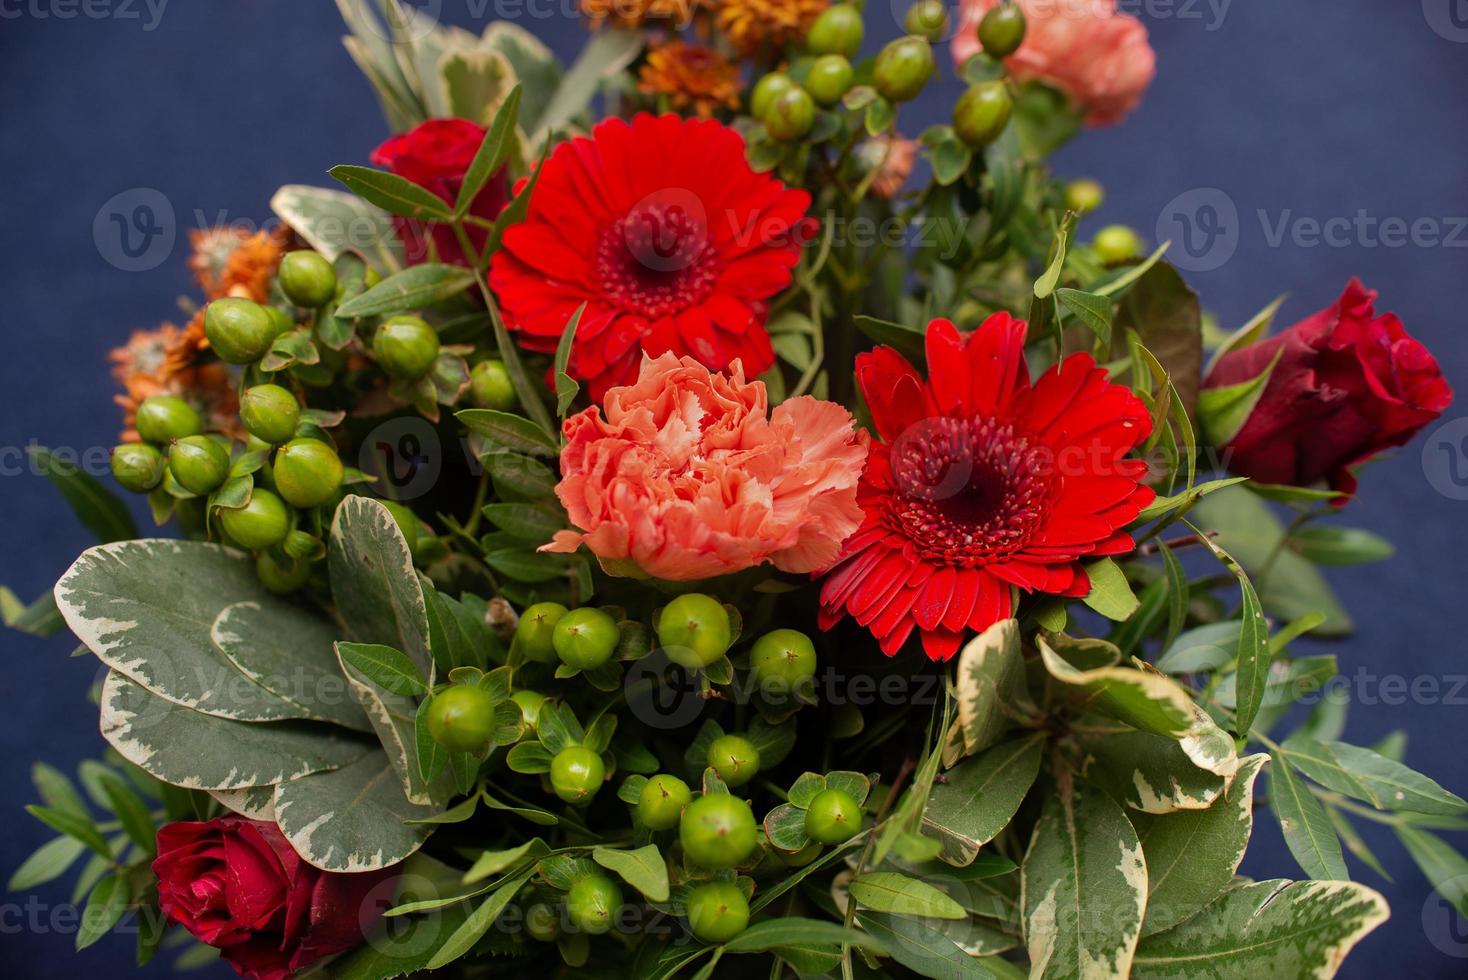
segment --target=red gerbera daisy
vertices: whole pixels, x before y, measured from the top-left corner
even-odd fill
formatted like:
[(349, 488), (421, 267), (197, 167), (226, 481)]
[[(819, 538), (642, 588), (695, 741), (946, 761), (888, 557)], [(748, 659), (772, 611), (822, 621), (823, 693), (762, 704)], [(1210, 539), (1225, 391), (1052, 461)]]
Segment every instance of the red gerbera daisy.
[(856, 373), (881, 442), (873, 442), (857, 497), (866, 517), (825, 579), (821, 597), (821, 626), (828, 629), (847, 613), (874, 633), (886, 654), (894, 655), (916, 627), (931, 660), (948, 660), (957, 651), (966, 630), (981, 630), (1012, 615), (1011, 588), (1068, 596), (1085, 596), (1090, 582), (1079, 560), (1130, 551), (1135, 543), (1123, 530), (1155, 496), (1144, 484), (1146, 462), (1123, 458), (1151, 434), (1151, 420), (1143, 403), (1084, 354), (1066, 358), (1031, 385), (1024, 353), (1026, 323), (998, 313), (965, 340), (948, 320), (936, 320), (927, 328), (926, 349), (931, 378), (926, 382), (902, 356), (886, 346), (856, 358)]
[(716, 121), (641, 114), (629, 122), (614, 118), (596, 126), (591, 136), (564, 142), (543, 165), (525, 221), (509, 229), (492, 265), (491, 284), (502, 305), (508, 328), (520, 331), (525, 347), (552, 352), (573, 313), (584, 303), (570, 365), (572, 376), (588, 381), (592, 398), (599, 400), (608, 388), (633, 383), (643, 354), (691, 356), (712, 370), (723, 370), (738, 358), (751, 378), (771, 367), (775, 357), (764, 327), (768, 298), (788, 286), (806, 233), (809, 196), (749, 167), (741, 135)]

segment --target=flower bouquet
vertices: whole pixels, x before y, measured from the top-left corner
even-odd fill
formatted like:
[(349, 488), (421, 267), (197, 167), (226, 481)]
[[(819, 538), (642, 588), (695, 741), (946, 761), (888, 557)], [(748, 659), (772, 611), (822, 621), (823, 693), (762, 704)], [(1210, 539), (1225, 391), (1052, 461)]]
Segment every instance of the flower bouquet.
[[(58, 453), (34, 456), (101, 541), (30, 607), (4, 592), (6, 622), (37, 634), (69, 628), (106, 668), (95, 693), (107, 752), (71, 778), (38, 764), (36, 817), (58, 833), (10, 881), (21, 890), (79, 868), (83, 947), (132, 917), (142, 963), (164, 948), (186, 965), (220, 956), (245, 977), (529, 976), (1326, 977), (1388, 913), (1380, 894), (1349, 879), (1342, 848), (1374, 867), (1355, 822), (1388, 823), (1448, 900), (1464, 903), (1457, 856), (1433, 831), (1464, 826), (1468, 803), (1403, 763), (1401, 745), (1343, 742), (1344, 702), (1310, 698), (1336, 675), (1336, 660), (1305, 645), (1352, 628), (1316, 566), (1364, 564), (1391, 553), (1375, 535), (1343, 526), (1362, 466), (1438, 417), (1452, 397), (1433, 359), (1358, 281), (1309, 320), (1270, 334), (1274, 305), (1231, 334), (1213, 325), (1180, 275), (1125, 226), (1082, 233), (1103, 189), (1054, 177), (1045, 158), (1085, 128), (1121, 121), (1154, 74), (1145, 29), (1111, 1), (915, 3), (899, 36), (863, 59), (863, 10), (827, 0), (583, 0), (589, 41), (568, 67), (512, 23), (469, 34), (398, 5), (340, 0), (349, 51), (374, 88), (393, 134), (365, 161), (333, 168), (334, 187), (284, 186), (267, 230), (197, 235), (192, 262), (202, 294), (187, 325), (140, 332), (114, 355), (125, 420), (111, 471), (171, 535), (140, 537), (130, 507)], [(1299, 866), (1296, 880), (1239, 877), (1257, 806), (1266, 802)], [(948, 123), (907, 135), (905, 115), (947, 54), (966, 87)]]

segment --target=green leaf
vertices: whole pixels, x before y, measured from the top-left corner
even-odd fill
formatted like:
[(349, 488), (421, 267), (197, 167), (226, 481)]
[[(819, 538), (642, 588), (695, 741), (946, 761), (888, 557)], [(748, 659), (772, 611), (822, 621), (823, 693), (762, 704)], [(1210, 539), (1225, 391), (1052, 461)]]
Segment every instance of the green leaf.
[[(1198, 297), (1173, 267), (1165, 263), (1159, 263), (1146, 271), (1122, 300), (1115, 320), (1116, 334), (1126, 336), (1129, 330), (1134, 332), (1148, 351), (1154, 355), (1171, 379), (1187, 413), (1192, 414), (1197, 404), (1203, 362), (1201, 309)], [(1095, 292), (1107, 294), (1103, 288), (1097, 288)]]
[(806, 811), (792, 802), (786, 802), (776, 807), (766, 814), (763, 824), (766, 834), (773, 846), (789, 855), (799, 851), (811, 843), (811, 839), (805, 827)]
[(1059, 288), (1055, 294), (1062, 307), (1073, 314), (1095, 335), (1102, 346), (1108, 349), (1111, 343), (1111, 331), (1113, 312), (1113, 304), (1108, 297), (1069, 288)]
[(494, 923), (536, 869), (533, 865), (511, 878), (489, 895), (468, 917), (464, 922), (430, 958), (425, 968), (430, 971), (439, 969), (467, 954)]
[(341, 304), (336, 311), (337, 317), (356, 318), (396, 314), (431, 306), (464, 292), (476, 283), (471, 271), (455, 266), (423, 262), (390, 276), (371, 288)]
[(968, 923), (938, 923), (927, 920), (887, 915), (874, 912), (857, 912), (856, 920), (867, 933), (884, 944), (888, 953), (900, 964), (922, 976), (944, 980), (988, 980), (993, 974), (947, 935), (948, 928), (956, 930), (966, 927)]
[(1376, 562), (1391, 558), (1395, 553), (1394, 546), (1387, 539), (1366, 530), (1322, 525), (1318, 524), (1297, 530), (1289, 538), (1288, 547), (1316, 565), (1337, 566), (1351, 566)]
[(101, 699), (101, 732), (108, 742), (124, 757), (161, 781), (194, 788), (225, 790), (276, 784), (309, 774), (350, 764), (363, 754), (364, 746), (340, 729), (296, 721), (257, 723), (240, 722), (195, 711), (154, 695), (114, 670), (104, 680)]
[(467, 409), (456, 413), (456, 418), (472, 431), (494, 446), (517, 453), (535, 456), (556, 457), (559, 452), (559, 445), (553, 436), (543, 427), (522, 416), (489, 409)]
[(849, 894), (860, 904), (873, 911), (940, 919), (963, 919), (968, 913), (947, 894), (924, 882), (895, 872), (865, 872), (850, 881)]
[(336, 646), (343, 661), (386, 690), (402, 696), (417, 696), (426, 694), (428, 690), (420, 671), (407, 656), (394, 648), (381, 645), (341, 642)]
[(347, 165), (339, 165), (329, 169), (328, 173), (366, 201), (393, 214), (422, 221), (450, 221), (453, 216), (445, 202), (430, 191), (398, 175), (366, 167)]
[(313, 866), (329, 871), (354, 873), (377, 870), (398, 863), (416, 851), (427, 839), (433, 827), (404, 821), (424, 819), (439, 811), (435, 808), (409, 803), (387, 754), (373, 750), (344, 768), (292, 780), (277, 787), (275, 798), (277, 822), (294, 849)]
[(499, 529), (516, 538), (534, 544), (546, 543), (560, 530), (566, 527), (564, 512), (553, 506), (538, 504), (516, 503), (496, 503), (485, 505), (482, 509), (484, 516)]
[(331, 963), (331, 980), (383, 980), (418, 975), (437, 951), (463, 923), (469, 914), (469, 906), (459, 903), (446, 906), (433, 914), (394, 920), (391, 928), (381, 927), (369, 934), (367, 941)]
[(381, 275), (390, 275), (404, 266), (403, 246), (397, 235), (390, 215), (353, 194), (337, 190), (286, 184), (272, 197), (270, 205), (275, 214), (318, 252), (332, 262), (349, 252), (359, 253)]
[(126, 912), (129, 904), (130, 892), (126, 877), (119, 871), (101, 879), (92, 891), (81, 916), (75, 942), (77, 950), (83, 950), (96, 943), (114, 928)]
[(554, 473), (542, 463), (527, 456), (509, 452), (492, 452), (483, 455), (482, 460), (494, 484), (496, 494), (502, 498), (532, 501), (551, 498), (554, 494), (557, 481)]
[(95, 852), (98, 856), (111, 861), (113, 852), (90, 818), (84, 818), (68, 812), (37, 805), (28, 805), (25, 809), (31, 815), (53, 829), (77, 840)]
[(1281, 747), (1286, 758), (1300, 773), (1328, 788), (1368, 803), (1380, 811), (1401, 811), (1450, 816), (1462, 814), (1468, 807), (1468, 802), (1448, 791), (1428, 777), (1371, 750), (1337, 741), (1320, 741), (1298, 733), (1285, 741)]
[(549, 847), (540, 838), (536, 837), (516, 847), (507, 850), (482, 852), (462, 878), (464, 884), (473, 884), (517, 867), (527, 860), (537, 860), (550, 852)]
[(1221, 980), (1253, 980), (1260, 977), (1331, 977), (1356, 943), (1388, 918), (1389, 910), (1383, 897), (1367, 887), (1344, 882), (1291, 882), (1276, 880), (1240, 885), (1229, 890), (1205, 910), (1177, 928), (1144, 939), (1137, 950), (1131, 975), (1134, 980), (1194, 980), (1200, 976)]
[(553, 366), (554, 383), (557, 400), (557, 413), (563, 419), (578, 393), (580, 386), (568, 373), (570, 356), (578, 327), (587, 305), (583, 303), (575, 312), (566, 326), (557, 345)]
[(1253, 794), (1255, 781), (1268, 756), (1255, 754), (1241, 761), (1240, 769), (1227, 793), (1207, 809), (1177, 812), (1160, 815), (1134, 815), (1132, 819), (1142, 845), (1148, 873), (1148, 899), (1142, 935), (1165, 931), (1192, 917), (1229, 888), (1246, 851), (1253, 827)]
[(1227, 734), (1213, 728), (1223, 740), (1218, 749), (1220, 755), (1210, 769), (1196, 764), (1184, 747), (1185, 743), (1166, 737), (1128, 730), (1115, 730), (1114, 726), (1079, 733), (1081, 743), (1091, 756), (1085, 773), (1088, 780), (1105, 789), (1115, 799), (1134, 810), (1156, 814), (1198, 810), (1212, 806), (1227, 788), (1236, 762), (1231, 754), (1233, 743)]
[(128, 837), (146, 854), (154, 854), (156, 847), (156, 828), (149, 808), (131, 787), (119, 776), (108, 770), (103, 770), (97, 775), (112, 810), (118, 817)]
[(1029, 705), (1024, 681), (1025, 669), (1021, 653), (1019, 623), (1012, 618), (995, 623), (964, 646), (960, 654), (956, 672), (958, 722), (965, 754), (973, 754), (994, 745), (1012, 726), (1016, 715)]
[(79, 520), (104, 544), (135, 538), (139, 533), (125, 505), (96, 479), (83, 471), (75, 464), (42, 447), (31, 446), (27, 449), (33, 468), (55, 485)]
[(1233, 350), (1238, 350), (1251, 345), (1262, 339), (1277, 312), (1287, 298), (1287, 293), (1278, 297), (1241, 327), (1223, 340), (1212, 353), (1205, 375), (1210, 374), (1221, 358)]
[(446, 105), (434, 114), (469, 119), (482, 125), (496, 121), (498, 117), (490, 115), (505, 101), (504, 88), (515, 81), (512, 66), (500, 52), (480, 45), (476, 47), (445, 51), (438, 59), (436, 66)]
[(936, 785), (929, 797), (923, 819), (924, 829), (943, 843), (945, 849), (939, 856), (947, 863), (959, 866), (969, 866), (978, 855), (980, 847), (992, 840), (1011, 822), (1038, 774), (1046, 741), (1044, 735), (1037, 733), (997, 745), (952, 769), (944, 783)]
[(1211, 445), (1221, 447), (1232, 441), (1245, 426), (1266, 389), (1283, 351), (1282, 347), (1267, 367), (1254, 378), (1233, 385), (1210, 387), (1199, 394), (1198, 413), (1201, 432)]
[(1269, 798), (1290, 851), (1306, 874), (1316, 880), (1345, 881), (1349, 879), (1339, 840), (1321, 805), (1280, 753), (1271, 753), (1272, 763), (1269, 784)]
[(891, 346), (910, 361), (920, 366), (925, 363), (925, 336), (924, 331), (907, 326), (863, 315), (853, 317), (853, 325), (875, 343)]
[(46, 806), (52, 809), (62, 811), (83, 819), (90, 820), (90, 814), (86, 804), (69, 778), (58, 770), (44, 762), (35, 762), (32, 767), (32, 781)]
[(31, 854), (13, 873), (7, 885), (7, 891), (22, 892), (55, 879), (65, 872), (88, 847), (84, 842), (73, 837), (63, 835), (48, 842)]
[(537, 132), (531, 139), (532, 144), (539, 145), (552, 133), (563, 128), (585, 110), (604, 80), (617, 76), (638, 57), (646, 42), (642, 33), (625, 28), (609, 28), (597, 32), (585, 46), (574, 64), (570, 67), (540, 116)]
[(409, 548), (393, 516), (381, 503), (362, 496), (349, 496), (336, 510), (327, 558), (335, 603), (352, 641), (385, 645), (404, 652), (432, 684), (433, 664), (428, 645), (427, 615), (422, 589)]
[(1207, 624), (1182, 633), (1155, 665), (1158, 669), (1171, 674), (1201, 673), (1216, 670), (1236, 658), (1241, 626), (1239, 620), (1227, 620), (1222, 622)]
[(29, 605), (24, 604), (9, 588), (0, 586), (0, 618), (6, 627), (42, 638), (47, 638), (61, 631), (66, 625), (57, 608), (53, 592), (47, 591)]
[(1049, 263), (1046, 270), (1034, 284), (1033, 295), (1038, 299), (1048, 298), (1055, 290), (1063, 270), (1070, 239), (1074, 227), (1075, 219), (1073, 213), (1067, 212), (1057, 232), (1051, 248)]
[(664, 902), (668, 900), (670, 890), (666, 863), (656, 844), (650, 844), (637, 850), (627, 851), (598, 846), (593, 849), (591, 857), (597, 864), (615, 873), (652, 902)]
[(1059, 978), (1128, 976), (1141, 927), (1148, 886), (1147, 871), (1140, 842), (1121, 808), (1098, 790), (1063, 785), (1046, 801), (1022, 868), (1026, 946), (1036, 975)]
[(1399, 824), (1395, 829), (1397, 835), (1419, 868), (1442, 897), (1454, 905), (1461, 915), (1468, 916), (1468, 860), (1439, 837), (1419, 828)]
[(724, 945), (725, 952), (733, 954), (765, 952), (782, 946), (827, 945), (846, 945), (876, 953), (882, 953), (886, 948), (878, 938), (827, 921), (788, 916), (763, 921), (753, 924)]
[(473, 201), (491, 178), (502, 170), (508, 160), (516, 139), (516, 129), (522, 92), (522, 85), (516, 84), (499, 108), (463, 179), (454, 208), (454, 217), (462, 218), (469, 213)]
[(1247, 736), (1263, 702), (1269, 679), (1271, 659), (1267, 625), (1261, 603), (1254, 586), (1241, 564), (1210, 537), (1189, 524), (1199, 540), (1239, 580), (1242, 597), (1240, 616), (1241, 624), (1237, 654), (1235, 732), (1242, 738)]
[(1140, 604), (1120, 567), (1112, 559), (1108, 558), (1086, 565), (1085, 569), (1090, 579), (1091, 589), (1083, 601), (1088, 607), (1111, 620), (1119, 622), (1127, 620), (1137, 609)]

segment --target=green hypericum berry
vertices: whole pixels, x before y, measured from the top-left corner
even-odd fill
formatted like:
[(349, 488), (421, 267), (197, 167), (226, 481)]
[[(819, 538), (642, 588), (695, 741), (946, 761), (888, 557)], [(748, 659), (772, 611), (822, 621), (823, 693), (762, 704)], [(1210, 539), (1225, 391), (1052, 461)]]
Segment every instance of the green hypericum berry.
[(771, 72), (760, 79), (753, 89), (750, 99), (750, 112), (755, 119), (762, 119), (778, 97), (797, 88), (797, 84), (787, 75), (781, 72)]
[(853, 69), (848, 59), (841, 55), (824, 55), (817, 59), (811, 66), (804, 82), (805, 88), (817, 102), (824, 106), (832, 106), (843, 97), (851, 86), (853, 75)]
[(653, 830), (666, 830), (678, 825), (683, 810), (692, 801), (692, 794), (687, 784), (676, 776), (661, 774), (649, 778), (639, 795), (636, 813), (642, 824)]
[(527, 659), (544, 663), (555, 663), (558, 659), (554, 645), (554, 627), (568, 611), (565, 606), (550, 601), (532, 605), (524, 610), (518, 623), (514, 642), (516, 647)]
[(470, 684), (455, 684), (434, 695), (427, 710), (426, 723), (429, 734), (436, 742), (451, 751), (477, 753), (482, 751), (492, 739), (495, 728), (495, 705), (490, 694), (478, 686)]
[(333, 448), (315, 439), (301, 438), (289, 442), (278, 451), (272, 464), (277, 490), (284, 499), (295, 507), (306, 509), (320, 505), (330, 499), (341, 485), (344, 475), (343, 463)]
[(170, 446), (168, 454), (168, 468), (174, 480), (182, 487), (191, 493), (201, 495), (208, 494), (223, 484), (228, 474), (230, 463), (229, 454), (216, 439), (203, 435), (192, 435), (177, 440)]
[(707, 763), (729, 787), (736, 788), (750, 781), (759, 770), (760, 754), (757, 748), (749, 739), (738, 735), (724, 735), (714, 740), (708, 750)]
[(401, 502), (388, 500), (378, 501), (383, 504), (393, 518), (403, 536), (411, 554), (416, 554), (418, 546), (420, 530), (420, 523), (416, 515), (411, 508)]
[(806, 48), (816, 55), (836, 54), (849, 58), (854, 57), (861, 47), (864, 34), (864, 26), (861, 13), (854, 5), (844, 3), (831, 6), (813, 22), (806, 39)]
[(111, 458), (111, 470), (116, 481), (127, 490), (137, 493), (148, 493), (157, 487), (162, 480), (166, 464), (163, 455), (155, 446), (144, 444), (123, 444), (114, 449)]
[(995, 80), (978, 83), (970, 87), (958, 100), (953, 111), (953, 127), (960, 139), (969, 146), (977, 148), (988, 145), (1001, 135), (1009, 123), (1013, 108), (1013, 101), (1006, 83)]
[(276, 494), (257, 487), (252, 493), (250, 501), (243, 508), (222, 508), (219, 512), (220, 524), (227, 535), (242, 547), (251, 550), (271, 548), (283, 542), (290, 530), (290, 515), (286, 506)]
[(1093, 248), (1101, 261), (1107, 264), (1124, 262), (1139, 257), (1143, 251), (1143, 246), (1140, 238), (1134, 230), (1122, 225), (1112, 225), (1099, 230), (1093, 242)]
[(531, 690), (521, 690), (511, 693), (511, 699), (520, 709), (525, 725), (532, 731), (537, 730), (540, 712), (548, 699), (544, 694)]
[(749, 902), (740, 888), (735, 882), (711, 882), (692, 889), (686, 900), (686, 910), (690, 928), (695, 936), (706, 943), (717, 944), (730, 941), (747, 927), (750, 916)]
[(770, 136), (774, 139), (786, 142), (798, 140), (807, 135), (813, 128), (816, 108), (811, 95), (802, 88), (794, 88), (775, 98), (761, 118)]
[(300, 406), (294, 394), (283, 387), (272, 384), (263, 384), (249, 388), (240, 399), (240, 416), (246, 430), (261, 441), (273, 445), (287, 442), (294, 436), (300, 416)]
[(592, 607), (583, 607), (563, 614), (554, 627), (552, 642), (556, 654), (562, 662), (571, 667), (582, 670), (594, 670), (610, 660), (620, 640), (620, 632), (614, 619), (603, 611)]
[(1017, 51), (1023, 42), (1026, 32), (1026, 20), (1023, 11), (1017, 3), (1008, 2), (990, 9), (979, 24), (978, 36), (985, 53), (994, 58), (1001, 59)]
[(750, 662), (753, 678), (761, 689), (773, 693), (784, 693), (796, 688), (814, 676), (817, 666), (817, 659), (813, 644), (808, 636), (796, 630), (778, 629), (764, 635), (753, 646)]
[(805, 828), (810, 837), (819, 843), (833, 845), (845, 842), (861, 829), (862, 815), (861, 807), (851, 795), (839, 789), (827, 789), (816, 795), (811, 801), (806, 811)]
[(334, 298), (337, 284), (336, 274), (330, 262), (317, 252), (309, 250), (300, 250), (287, 253), (281, 260), (278, 273), (280, 284), (287, 297), (297, 306), (314, 309), (325, 305)]
[(693, 864), (710, 869), (734, 868), (748, 859), (753, 853), (758, 843), (756, 823), (752, 810), (744, 800), (726, 793), (713, 793), (701, 796), (685, 808), (679, 826), (679, 837), (686, 859)]
[(622, 903), (622, 894), (619, 888), (610, 878), (600, 874), (591, 874), (577, 881), (571, 886), (566, 899), (566, 909), (570, 922), (583, 932), (592, 935), (602, 935), (610, 930), (616, 911)]
[(658, 637), (660, 645), (670, 660), (689, 669), (702, 669), (718, 661), (726, 652), (731, 642), (731, 626), (727, 612), (718, 600), (708, 595), (690, 593), (675, 598), (664, 607), (658, 621)]
[(279, 322), (262, 306), (248, 299), (230, 297), (212, 301), (205, 310), (205, 332), (211, 346), (221, 359), (231, 364), (250, 364), (263, 357), (281, 331)]
[(571, 745), (563, 749), (554, 756), (551, 763), (550, 776), (552, 787), (558, 797), (566, 802), (577, 803), (588, 801), (601, 787), (605, 778), (605, 765), (600, 755), (588, 747), (580, 745)]
[(283, 595), (297, 591), (310, 579), (312, 564), (306, 559), (286, 558), (283, 564), (272, 551), (266, 550), (261, 552), (256, 561), (257, 576), (269, 591)]
[(180, 397), (169, 395), (160, 395), (147, 398), (138, 407), (135, 417), (135, 426), (141, 438), (148, 443), (166, 444), (178, 439), (203, 433), (203, 421), (199, 412)]
[(813, 841), (793, 854), (777, 852), (780, 860), (786, 867), (795, 868), (803, 867), (809, 864), (819, 856), (823, 849), (823, 845), (818, 842)]
[(380, 325), (373, 339), (373, 352), (384, 371), (393, 377), (405, 380), (415, 380), (427, 374), (437, 359), (440, 348), (439, 337), (433, 327), (420, 317), (410, 315), (394, 316)]
[(1068, 184), (1065, 189), (1065, 202), (1067, 209), (1082, 215), (1090, 214), (1098, 210), (1104, 202), (1104, 188), (1098, 181), (1091, 179), (1079, 179)]
[(878, 55), (873, 70), (873, 84), (882, 96), (893, 102), (903, 102), (913, 99), (921, 92), (934, 72), (935, 62), (931, 45), (924, 38), (908, 36), (889, 42)]
[(470, 383), (470, 393), (473, 403), (478, 407), (503, 411), (510, 411), (518, 405), (518, 398), (508, 371), (503, 362), (496, 359), (481, 361), (472, 369)]
[(949, 18), (947, 7), (941, 0), (921, 0), (908, 10), (904, 23), (904, 28), (908, 34), (919, 36), (931, 42), (941, 41), (947, 33)]

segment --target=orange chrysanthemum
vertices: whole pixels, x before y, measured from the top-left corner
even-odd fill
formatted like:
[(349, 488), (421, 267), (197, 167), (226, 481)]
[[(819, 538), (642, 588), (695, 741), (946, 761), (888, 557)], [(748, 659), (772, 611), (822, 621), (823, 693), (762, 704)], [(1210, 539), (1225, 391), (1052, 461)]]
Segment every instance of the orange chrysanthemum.
[(638, 28), (650, 23), (669, 25), (678, 28), (687, 27), (698, 10), (708, 5), (709, 0), (580, 0), (581, 11), (597, 28), (607, 23), (630, 28)]
[(219, 227), (210, 229), (190, 231), (193, 253), (188, 263), (207, 298), (211, 300), (227, 296), (237, 296), (264, 303), (268, 295), (268, 289), (284, 251), (288, 233), (282, 228), (251, 233), (238, 228)]
[(701, 117), (710, 117), (718, 107), (737, 109), (740, 103), (740, 81), (738, 67), (716, 51), (702, 45), (671, 41), (651, 50), (640, 73), (639, 90), (646, 94), (667, 97), (674, 109), (685, 110), (691, 108)]
[(829, 0), (717, 0), (716, 26), (732, 41), (742, 54), (751, 54), (767, 43), (778, 47), (798, 40), (805, 35), (814, 21), (829, 5)]

